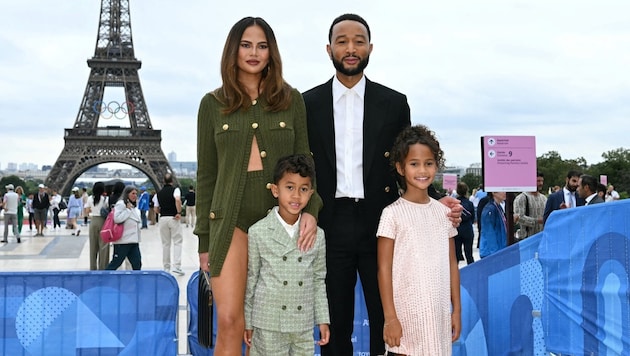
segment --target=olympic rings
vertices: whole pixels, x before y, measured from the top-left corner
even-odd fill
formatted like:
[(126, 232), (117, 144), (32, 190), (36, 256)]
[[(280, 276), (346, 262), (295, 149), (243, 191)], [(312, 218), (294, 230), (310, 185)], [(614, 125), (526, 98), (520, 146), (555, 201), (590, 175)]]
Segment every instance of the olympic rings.
[(104, 119), (110, 119), (114, 117), (121, 120), (134, 112), (135, 108), (132, 102), (128, 101), (121, 103), (115, 101), (111, 101), (107, 104), (100, 100), (96, 100), (92, 106), (93, 112), (97, 114)]

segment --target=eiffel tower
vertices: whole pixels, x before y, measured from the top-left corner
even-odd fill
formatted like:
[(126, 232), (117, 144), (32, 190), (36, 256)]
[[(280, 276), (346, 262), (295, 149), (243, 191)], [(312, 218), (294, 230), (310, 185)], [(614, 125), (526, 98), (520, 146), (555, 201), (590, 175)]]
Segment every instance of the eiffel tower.
[[(94, 58), (86, 60), (91, 71), (73, 128), (65, 129), (64, 148), (46, 179), (46, 185), (58, 191), (62, 196), (69, 195), (73, 184), (80, 175), (90, 168), (102, 163), (115, 162), (127, 164), (140, 170), (150, 179), (156, 189), (160, 189), (163, 183), (163, 176), (172, 170), (161, 148), (161, 131), (153, 129), (141, 87), (138, 71), (141, 67), (141, 62), (135, 58), (131, 29), (129, 0), (101, 0), (100, 18)], [(116, 101), (103, 102), (106, 87), (124, 87), (124, 99)], [(129, 125), (124, 127), (119, 125), (124, 119), (128, 119)]]

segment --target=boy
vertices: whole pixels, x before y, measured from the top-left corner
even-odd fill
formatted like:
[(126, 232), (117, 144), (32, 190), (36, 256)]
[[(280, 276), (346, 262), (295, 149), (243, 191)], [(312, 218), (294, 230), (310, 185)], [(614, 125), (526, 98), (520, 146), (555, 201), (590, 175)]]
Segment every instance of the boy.
[(300, 154), (280, 158), (274, 170), (274, 182), (271, 186), (271, 191), (278, 203), (267, 216), (251, 226), (248, 232), (248, 273), (245, 303), (245, 342), (251, 348), (249, 356), (264, 355), (306, 355), (310, 356), (314, 355), (313, 325), (318, 324), (321, 338), (317, 343), (321, 346), (328, 343), (330, 334), (329, 327), (329, 314), (325, 282), (326, 271), (324, 231), (317, 227), (317, 236), (314, 248), (302, 253), (297, 247), (298, 230), (302, 210), (306, 205), (314, 191), (313, 182), (315, 175), (314, 163), (311, 157)]

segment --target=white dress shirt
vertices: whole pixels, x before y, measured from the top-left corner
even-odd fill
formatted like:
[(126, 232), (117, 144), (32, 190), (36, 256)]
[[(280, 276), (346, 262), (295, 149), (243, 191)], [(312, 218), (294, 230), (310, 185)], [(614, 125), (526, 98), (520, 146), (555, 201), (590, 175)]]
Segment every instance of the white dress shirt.
[(566, 187), (563, 188), (564, 196), (564, 200), (567, 207), (576, 207), (576, 203), (575, 192), (573, 192), (569, 191)]
[(335, 75), (332, 86), (336, 160), (337, 182), (335, 197), (363, 198), (364, 198), (363, 177), (363, 134), (364, 100), (366, 80), (364, 75), (353, 88), (346, 88)]

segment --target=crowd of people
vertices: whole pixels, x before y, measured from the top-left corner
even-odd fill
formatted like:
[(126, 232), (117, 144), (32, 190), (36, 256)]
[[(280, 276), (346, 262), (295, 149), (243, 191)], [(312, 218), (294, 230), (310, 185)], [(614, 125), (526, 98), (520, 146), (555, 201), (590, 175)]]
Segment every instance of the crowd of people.
[[(596, 177), (574, 170), (567, 172), (564, 187), (555, 186), (549, 189), (549, 195), (544, 194), (544, 173), (537, 172), (536, 181), (536, 190), (531, 192), (522, 192), (515, 195), (512, 205), (513, 211), (512, 217), (514, 224), (514, 241), (520, 241), (543, 231), (546, 220), (553, 211), (563, 209), (614, 201), (620, 199), (620, 195), (611, 183), (607, 186), (597, 181)], [(461, 200), (464, 208), (470, 200), (476, 213), (474, 220), (477, 225), (479, 238), (478, 243), (479, 253), (481, 258), (488, 256), (507, 246), (508, 222), (509, 215), (506, 209), (506, 192), (484, 192), (482, 186), (475, 188), (468, 199), (466, 183), (459, 183), (457, 198)], [(456, 237), (458, 260), (464, 260), (461, 249), (466, 253), (466, 260), (470, 265), (472, 261), (467, 257), (472, 245), (467, 233), (461, 231), (463, 227), (467, 225), (466, 214), (462, 214), (463, 222), (460, 226), (460, 234)], [(458, 194), (461, 187), (462, 195)]]

